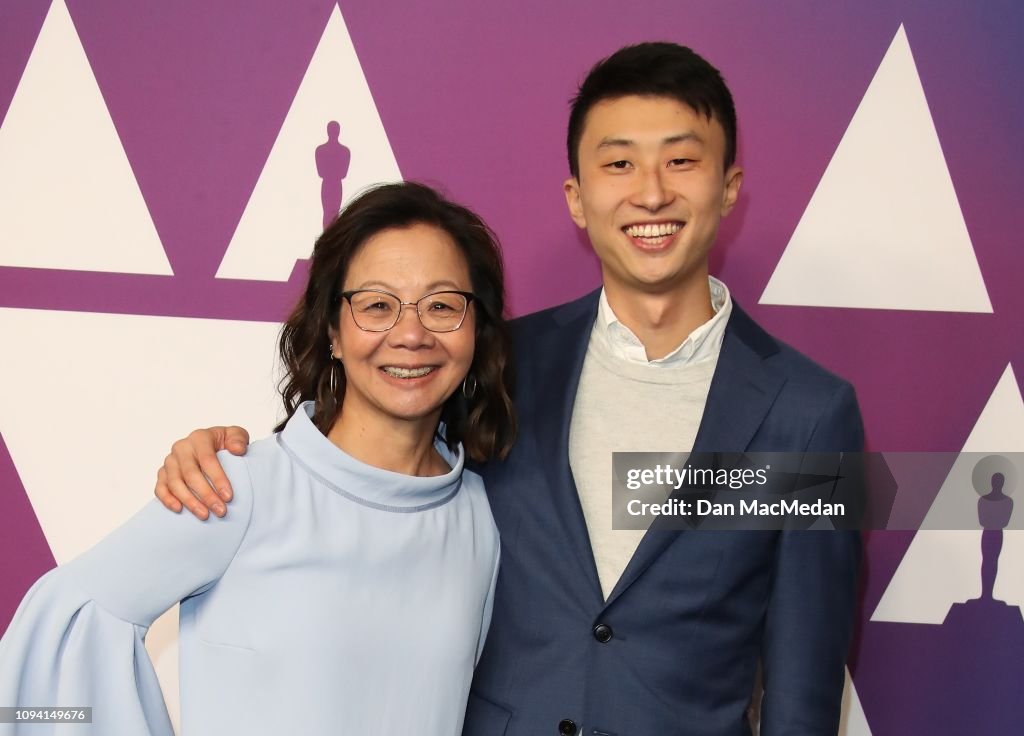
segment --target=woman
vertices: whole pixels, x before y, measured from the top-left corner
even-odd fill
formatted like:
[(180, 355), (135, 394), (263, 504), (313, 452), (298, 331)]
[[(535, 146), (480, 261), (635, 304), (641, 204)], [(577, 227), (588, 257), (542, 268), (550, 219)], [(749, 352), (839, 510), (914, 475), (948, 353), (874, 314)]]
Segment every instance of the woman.
[(489, 621), (498, 561), (498, 539), (479, 477), (463, 468), (465, 456), (480, 460), (506, 453), (514, 435), (500, 255), (491, 233), (475, 215), (419, 184), (381, 185), (354, 200), (316, 243), (305, 293), (281, 332), (280, 353), (286, 372), (281, 391), (288, 419), (242, 458), (221, 455), (236, 495), (230, 516), (205, 522), (167, 513), (155, 502), (83, 556), (47, 574), (29, 591), (0, 646), (0, 706), (91, 706), (97, 734), (171, 734), (171, 727), (143, 641), (148, 625), (179, 600), (182, 725), (185, 734), (459, 734), (471, 677)]

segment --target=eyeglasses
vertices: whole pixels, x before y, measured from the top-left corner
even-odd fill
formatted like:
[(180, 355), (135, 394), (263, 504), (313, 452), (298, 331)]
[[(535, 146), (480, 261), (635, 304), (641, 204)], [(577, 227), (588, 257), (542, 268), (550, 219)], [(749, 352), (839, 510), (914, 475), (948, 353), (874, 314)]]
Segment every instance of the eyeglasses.
[(472, 293), (460, 291), (440, 291), (425, 295), (415, 302), (403, 302), (395, 294), (381, 290), (368, 289), (341, 292), (338, 297), (349, 302), (354, 323), (361, 331), (382, 332), (389, 330), (397, 324), (404, 306), (414, 306), (420, 322), (424, 328), (432, 332), (444, 333), (457, 330), (462, 326), (470, 303), (476, 298)]

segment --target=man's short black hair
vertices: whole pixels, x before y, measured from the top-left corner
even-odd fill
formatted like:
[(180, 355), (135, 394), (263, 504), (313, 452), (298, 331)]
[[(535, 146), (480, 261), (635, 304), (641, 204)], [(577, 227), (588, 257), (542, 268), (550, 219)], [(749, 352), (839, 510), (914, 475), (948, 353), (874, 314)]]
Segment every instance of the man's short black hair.
[(726, 140), (724, 162), (726, 170), (734, 163), (736, 152), (736, 114), (731, 94), (718, 70), (689, 48), (670, 42), (649, 42), (625, 47), (599, 62), (590, 70), (572, 101), (567, 136), (568, 159), (571, 175), (579, 179), (578, 150), (586, 117), (591, 108), (599, 102), (633, 95), (671, 98), (688, 106), (698, 113), (716, 121), (723, 127)]

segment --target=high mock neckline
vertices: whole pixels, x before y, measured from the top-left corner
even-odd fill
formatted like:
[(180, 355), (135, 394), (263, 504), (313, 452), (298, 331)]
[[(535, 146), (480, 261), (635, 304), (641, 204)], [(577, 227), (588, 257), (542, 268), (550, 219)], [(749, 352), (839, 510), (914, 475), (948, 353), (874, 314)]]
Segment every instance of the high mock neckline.
[(464, 464), (464, 452), (461, 443), (453, 454), (442, 441), (436, 440), (434, 445), (452, 469), (444, 475), (423, 477), (408, 475), (375, 467), (356, 459), (335, 445), (313, 424), (314, 402), (308, 401), (298, 407), (278, 437), (278, 441), (286, 452), (309, 473), (336, 492), (358, 503), (387, 511), (406, 513), (426, 510), (447, 502), (459, 492)]

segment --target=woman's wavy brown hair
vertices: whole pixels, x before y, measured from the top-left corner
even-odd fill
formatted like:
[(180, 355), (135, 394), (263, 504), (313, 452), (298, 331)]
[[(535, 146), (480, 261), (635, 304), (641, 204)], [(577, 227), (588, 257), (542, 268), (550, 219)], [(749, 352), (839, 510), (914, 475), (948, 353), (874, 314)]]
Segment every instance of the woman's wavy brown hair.
[[(477, 383), (470, 399), (459, 389), (443, 404), (441, 419), (445, 426), (444, 438), (450, 449), (462, 442), (467, 455), (477, 461), (506, 456), (515, 437), (516, 423), (511, 394), (513, 385), (510, 336), (504, 317), (504, 282), (502, 258), (496, 236), (478, 216), (466, 208), (448, 200), (429, 187), (419, 183), (407, 182), (376, 186), (355, 198), (315, 242), (306, 291), (282, 328), (278, 347), (285, 373), (279, 388), (289, 419), (301, 402), (315, 400), (314, 424), (326, 434), (339, 415), (345, 391), (345, 376), (330, 355), (329, 334), (339, 328), (340, 304), (339, 293), (354, 255), (373, 236), (385, 230), (423, 224), (438, 227), (451, 237), (467, 262), (474, 298), (475, 320), (475, 351), (469, 374)], [(332, 370), (335, 374), (336, 392), (330, 390)], [(283, 429), (287, 419), (275, 429)]]

